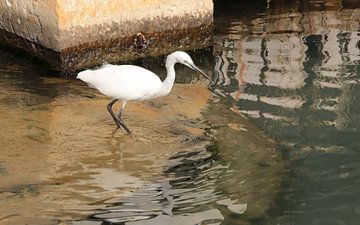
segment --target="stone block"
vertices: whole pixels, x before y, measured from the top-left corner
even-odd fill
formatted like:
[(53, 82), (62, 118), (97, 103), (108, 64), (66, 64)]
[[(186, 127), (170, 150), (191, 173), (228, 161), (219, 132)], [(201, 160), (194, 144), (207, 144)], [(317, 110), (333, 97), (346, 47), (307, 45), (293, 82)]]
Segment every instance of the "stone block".
[(177, 49), (188, 49), (201, 48), (209, 46), (213, 20), (213, 5), (212, 0), (93, 0), (26, 0), (20, 1), (6, 0), (0, 2), (0, 44), (5, 44), (23, 49), (47, 61), (59, 69), (66, 71), (73, 71), (107, 62), (115, 62), (129, 60), (148, 55), (154, 55), (165, 54)]

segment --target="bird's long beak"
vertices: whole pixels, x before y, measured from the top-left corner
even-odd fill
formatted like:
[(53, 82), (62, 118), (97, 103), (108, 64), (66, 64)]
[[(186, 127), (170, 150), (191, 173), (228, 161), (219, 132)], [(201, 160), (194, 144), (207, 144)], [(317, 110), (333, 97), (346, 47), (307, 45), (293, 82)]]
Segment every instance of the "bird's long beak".
[(210, 84), (208, 88), (210, 91), (220, 96), (225, 97), (227, 96), (225, 95), (220, 92), (216, 90), (212, 87), (211, 86), (215, 84), (206, 73), (199, 68), (195, 65), (194, 64), (186, 63), (185, 65), (194, 70), (199, 72), (206, 78), (210, 81)]
[(188, 63), (187, 65), (186, 63), (187, 66), (194, 70), (199, 72), (200, 73), (211, 82), (211, 85), (214, 84), (214, 83), (208, 75), (203, 71), (195, 65), (193, 64)]

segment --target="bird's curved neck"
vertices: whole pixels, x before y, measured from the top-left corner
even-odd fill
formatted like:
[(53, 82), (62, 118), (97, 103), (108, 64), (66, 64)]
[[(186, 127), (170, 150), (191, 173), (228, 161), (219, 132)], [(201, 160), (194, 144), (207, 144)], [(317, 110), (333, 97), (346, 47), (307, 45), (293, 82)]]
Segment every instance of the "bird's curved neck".
[(174, 70), (175, 61), (172, 60), (168, 58), (166, 61), (166, 64), (167, 76), (165, 80), (163, 82), (162, 94), (165, 95), (169, 94), (173, 86), (175, 79), (175, 68)]

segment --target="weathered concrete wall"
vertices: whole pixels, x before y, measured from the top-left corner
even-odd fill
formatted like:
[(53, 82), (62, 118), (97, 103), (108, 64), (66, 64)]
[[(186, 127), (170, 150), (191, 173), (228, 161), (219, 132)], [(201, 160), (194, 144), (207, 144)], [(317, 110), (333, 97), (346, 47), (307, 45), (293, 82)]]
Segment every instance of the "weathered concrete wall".
[(19, 36), (34, 42), (39, 43), (46, 47), (52, 48), (57, 46), (59, 33), (56, 9), (56, 0), (45, 0), (31, 1), (27, 0), (23, 1), (11, 0), (2, 0), (0, 3), (0, 28), (11, 33), (17, 34)]
[(132, 59), (148, 54), (163, 54), (179, 48), (186, 49), (206, 46), (210, 39), (213, 10), (212, 0), (94, 0), (25, 0), (21, 1), (9, 0), (1, 0), (0, 5), (0, 28), (1, 33), (0, 42), (12, 45), (29, 51), (66, 70), (74, 70), (98, 64), (104, 61), (111, 62)]
[(135, 34), (140, 31), (145, 33), (157, 31), (166, 31), (175, 29), (188, 29), (211, 23), (212, 7), (211, 1), (205, 0), (196, 1), (190, 0), (139, 0), (123, 1), (95, 0), (88, 4), (89, 0), (80, 0), (76, 1), (70, 0), (59, 0), (59, 4), (57, 8), (57, 12), (59, 16), (59, 27), (61, 31), (61, 48), (72, 47), (85, 42), (98, 40), (99, 38), (104, 39), (123, 37), (127, 37)]

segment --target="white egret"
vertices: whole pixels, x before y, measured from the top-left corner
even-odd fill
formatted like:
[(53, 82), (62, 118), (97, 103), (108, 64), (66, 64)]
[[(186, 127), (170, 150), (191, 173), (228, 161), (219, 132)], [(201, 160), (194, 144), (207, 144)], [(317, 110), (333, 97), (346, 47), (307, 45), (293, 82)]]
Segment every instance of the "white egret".
[[(106, 64), (97, 69), (81, 71), (77, 76), (77, 78), (83, 81), (103, 94), (113, 98), (107, 106), (107, 108), (118, 128), (123, 127), (128, 133), (132, 133), (127, 126), (123, 123), (122, 117), (127, 101), (136, 100), (146, 100), (163, 96), (168, 95), (172, 89), (175, 79), (175, 73), (174, 64), (179, 63), (184, 64), (190, 68), (199, 72), (209, 80), (212, 82), (208, 76), (194, 64), (191, 58), (187, 53), (180, 51), (176, 51), (166, 57), (166, 64), (167, 76), (163, 82), (160, 79), (157, 75), (150, 71), (141, 67), (132, 65), (116, 65)], [(113, 104), (119, 100), (122, 100), (122, 106), (118, 115), (116, 117), (112, 109)]]

